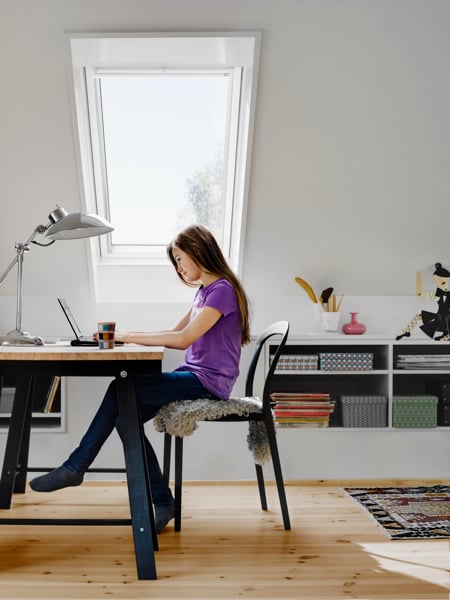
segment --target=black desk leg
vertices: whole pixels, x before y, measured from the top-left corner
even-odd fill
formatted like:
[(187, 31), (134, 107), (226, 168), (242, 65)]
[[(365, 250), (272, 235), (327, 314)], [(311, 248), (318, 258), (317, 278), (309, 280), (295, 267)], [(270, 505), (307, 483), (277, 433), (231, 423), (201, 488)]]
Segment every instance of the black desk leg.
[(28, 455), (29, 433), (30, 423), (26, 424), (28, 416), (28, 422), (31, 418), (30, 411), (32, 377), (18, 377), (7, 439), (4, 458), (1, 478), (0, 495), (0, 509), (10, 509), (16, 474), (18, 465), (25, 451)]
[(28, 390), (28, 399), (24, 422), (23, 426), (21, 442), (19, 451), (18, 466), (20, 469), (16, 475), (14, 486), (13, 493), (25, 493), (28, 473), (28, 468), (29, 450), (31, 433), (32, 411), (33, 406), (32, 397), (33, 386), (35, 385), (35, 379), (33, 376), (30, 388)]
[(130, 507), (138, 575), (138, 579), (157, 579), (154, 555), (154, 550), (158, 550), (158, 544), (155, 529), (153, 508), (143, 441), (143, 428), (136, 401), (133, 381), (125, 370), (116, 379), (119, 414), (122, 430)]

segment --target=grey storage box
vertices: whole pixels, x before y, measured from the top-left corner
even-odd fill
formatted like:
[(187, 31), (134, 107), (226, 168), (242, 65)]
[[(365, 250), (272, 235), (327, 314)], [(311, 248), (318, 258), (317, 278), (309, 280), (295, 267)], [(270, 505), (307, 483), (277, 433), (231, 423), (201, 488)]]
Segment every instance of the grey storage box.
[(387, 427), (387, 398), (382, 395), (344, 395), (340, 397), (341, 419), (343, 427)]

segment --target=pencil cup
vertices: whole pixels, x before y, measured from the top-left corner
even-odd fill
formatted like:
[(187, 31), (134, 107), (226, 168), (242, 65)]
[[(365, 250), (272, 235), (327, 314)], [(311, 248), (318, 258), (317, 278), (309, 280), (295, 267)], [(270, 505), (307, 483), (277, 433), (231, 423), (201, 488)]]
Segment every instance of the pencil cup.
[(340, 318), (340, 312), (328, 312), (324, 311), (322, 314), (322, 331), (334, 332), (338, 331)]
[(98, 344), (100, 349), (114, 349), (115, 332), (116, 322), (98, 322)]
[(313, 320), (316, 321), (321, 321), (321, 317), (323, 310), (319, 303), (313, 303), (312, 306), (313, 316)]

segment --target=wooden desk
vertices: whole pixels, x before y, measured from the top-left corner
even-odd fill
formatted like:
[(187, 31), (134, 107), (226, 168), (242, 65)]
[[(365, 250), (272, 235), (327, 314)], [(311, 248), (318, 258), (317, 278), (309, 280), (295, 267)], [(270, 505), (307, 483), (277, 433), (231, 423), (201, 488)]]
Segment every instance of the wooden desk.
[(94, 347), (72, 347), (68, 345), (51, 345), (47, 346), (20, 347), (0, 346), (0, 375), (9, 375), (18, 377), (4, 457), (0, 485), (0, 509), (10, 509), (13, 493), (25, 493), (31, 423), (31, 392), (33, 378), (39, 376), (115, 377), (117, 382), (118, 406), (123, 432), (123, 442), (131, 516), (130, 520), (58, 519), (26, 519), (17, 520), (0, 518), (0, 523), (53, 525), (62, 524), (86, 525), (95, 524), (109, 525), (132, 524), (138, 575), (139, 579), (156, 579), (154, 552), (158, 547), (154, 521), (154, 516), (143, 442), (143, 428), (139, 415), (135, 395), (133, 377), (146, 374), (161, 372), (163, 353), (162, 348), (148, 348), (140, 346), (119, 346), (112, 350), (100, 350)]

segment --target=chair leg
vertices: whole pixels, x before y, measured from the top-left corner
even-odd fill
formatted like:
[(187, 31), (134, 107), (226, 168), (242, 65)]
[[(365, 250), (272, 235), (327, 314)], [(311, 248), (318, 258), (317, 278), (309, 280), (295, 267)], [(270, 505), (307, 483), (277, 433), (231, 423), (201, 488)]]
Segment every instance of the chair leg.
[(164, 435), (163, 465), (163, 476), (169, 484), (170, 476), (170, 470), (171, 454), (172, 436), (166, 432)]
[(290, 530), (291, 528), (286, 496), (283, 479), (281, 465), (276, 438), (276, 435), (274, 425), (271, 416), (265, 420), (267, 431), (273, 466), (279, 498), (283, 520), (285, 530)]
[(261, 505), (262, 510), (267, 511), (267, 500), (266, 496), (264, 478), (262, 466), (259, 464), (255, 464), (256, 474)]
[(175, 518), (174, 531), (181, 531), (181, 517), (182, 495), (182, 479), (183, 457), (183, 438), (177, 436), (175, 439), (175, 490)]

